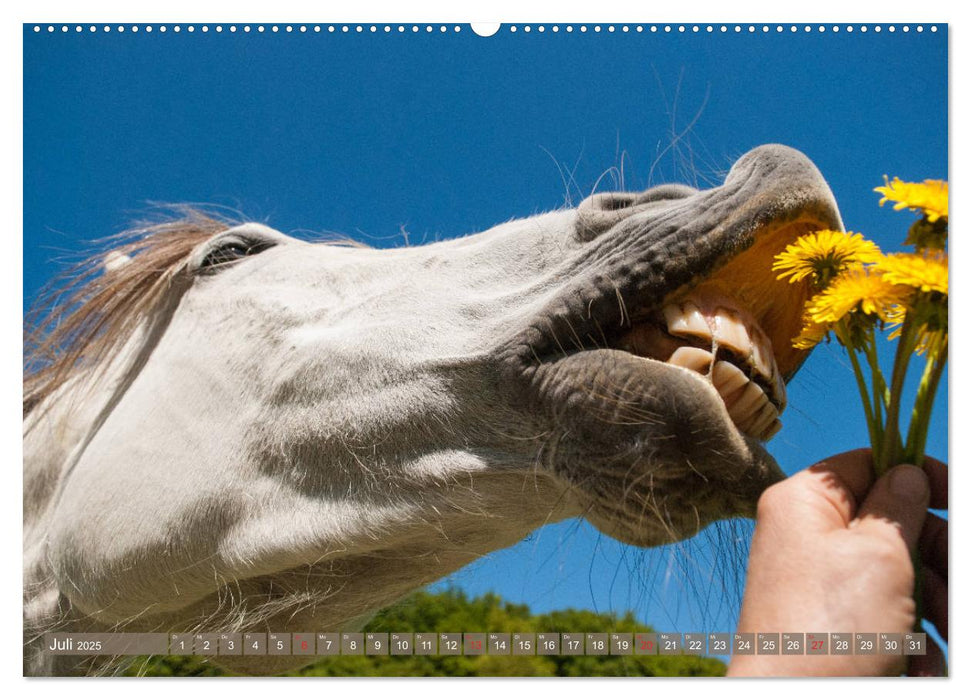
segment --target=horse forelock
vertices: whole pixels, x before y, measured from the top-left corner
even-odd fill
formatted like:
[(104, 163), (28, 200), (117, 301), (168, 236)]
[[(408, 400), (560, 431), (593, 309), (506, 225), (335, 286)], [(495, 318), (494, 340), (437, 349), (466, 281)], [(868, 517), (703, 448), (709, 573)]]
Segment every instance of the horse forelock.
[(207, 239), (232, 227), (235, 222), (196, 208), (179, 206), (160, 221), (140, 225), (102, 241), (98, 251), (69, 269), (44, 288), (25, 318), (24, 344), (23, 412), (25, 416), (81, 371), (107, 365), (119, 352), (142, 321), (150, 316), (180, 273), (184, 272), (187, 259), (194, 248)]

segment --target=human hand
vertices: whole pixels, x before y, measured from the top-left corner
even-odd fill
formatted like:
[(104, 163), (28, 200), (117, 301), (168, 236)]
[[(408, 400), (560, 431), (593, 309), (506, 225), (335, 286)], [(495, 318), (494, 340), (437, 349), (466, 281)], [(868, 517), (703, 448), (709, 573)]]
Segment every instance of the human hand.
[[(923, 615), (933, 623), (946, 641), (948, 633), (947, 606), (948, 556), (947, 521), (927, 512), (927, 508), (947, 509), (947, 477), (945, 465), (927, 457), (923, 469), (900, 465), (875, 482), (869, 450), (857, 450), (829, 458), (769, 488), (760, 498), (739, 625), (739, 632), (910, 632), (915, 621), (913, 549), (919, 545), (923, 570)], [(911, 675), (942, 675), (944, 667), (942, 652), (928, 636), (927, 656), (808, 656), (734, 656), (727, 671), (729, 676), (894, 675), (908, 670)]]

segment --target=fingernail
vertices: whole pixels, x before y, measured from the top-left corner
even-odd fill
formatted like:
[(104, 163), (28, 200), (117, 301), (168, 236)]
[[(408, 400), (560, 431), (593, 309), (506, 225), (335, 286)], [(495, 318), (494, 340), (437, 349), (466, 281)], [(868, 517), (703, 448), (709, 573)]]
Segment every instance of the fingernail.
[(927, 478), (922, 469), (912, 465), (899, 465), (892, 470), (890, 477), (890, 490), (897, 497), (912, 502), (920, 502), (927, 498), (929, 487)]

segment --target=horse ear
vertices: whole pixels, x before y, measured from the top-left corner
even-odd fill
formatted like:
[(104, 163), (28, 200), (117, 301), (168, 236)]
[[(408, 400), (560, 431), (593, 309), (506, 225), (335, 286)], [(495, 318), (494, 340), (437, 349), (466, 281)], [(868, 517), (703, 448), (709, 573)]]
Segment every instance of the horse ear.
[(103, 258), (103, 264), (106, 272), (112, 272), (125, 266), (131, 262), (132, 258), (128, 255), (115, 251), (111, 251)]

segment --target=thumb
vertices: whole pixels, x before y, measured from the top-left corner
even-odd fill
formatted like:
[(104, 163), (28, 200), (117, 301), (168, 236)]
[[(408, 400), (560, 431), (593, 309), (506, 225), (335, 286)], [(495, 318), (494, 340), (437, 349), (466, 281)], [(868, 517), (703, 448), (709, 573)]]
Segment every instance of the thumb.
[(889, 536), (895, 528), (907, 543), (908, 550), (913, 551), (916, 546), (927, 512), (930, 495), (928, 478), (922, 469), (912, 465), (898, 465), (876, 481), (858, 512), (856, 526), (882, 536)]

